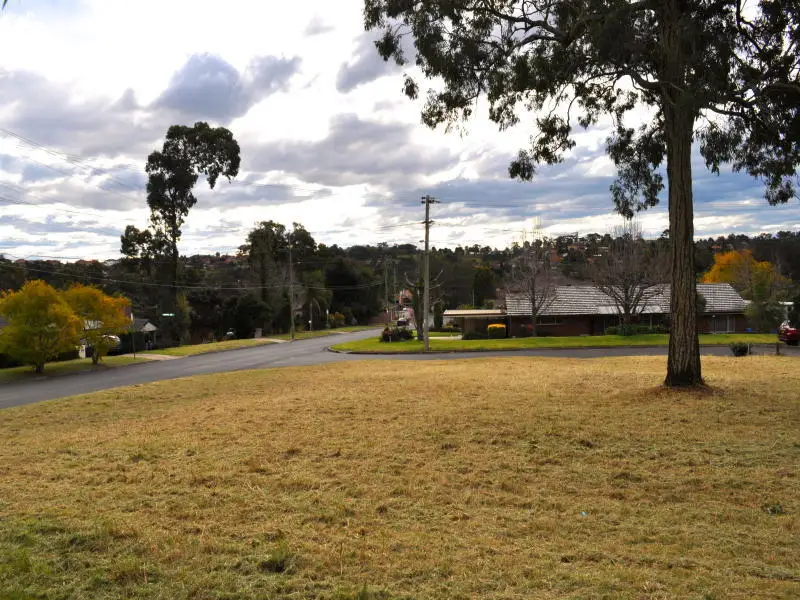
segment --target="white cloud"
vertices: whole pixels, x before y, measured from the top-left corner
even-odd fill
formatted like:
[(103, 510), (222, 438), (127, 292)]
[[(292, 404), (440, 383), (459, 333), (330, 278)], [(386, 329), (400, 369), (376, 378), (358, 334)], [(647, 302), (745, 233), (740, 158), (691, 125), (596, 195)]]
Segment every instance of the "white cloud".
[[(429, 130), (420, 124), (421, 99), (413, 102), (401, 95), (403, 68), (381, 62), (362, 26), (362, 0), (309, 0), (305, 3), (199, 0), (14, 0), (0, 17), (0, 125), (48, 148), (33, 148), (0, 132), (0, 216), (13, 218), (0, 225), (0, 253), (111, 257), (118, 255), (119, 235), (126, 224), (147, 225), (142, 166), (170, 124), (205, 119), (229, 125), (242, 146), (244, 169), (237, 183), (197, 191), (199, 201), (186, 222), (183, 251), (235, 250), (252, 224), (265, 219), (303, 223), (321, 241), (338, 244), (388, 242), (417, 243), (422, 227), (380, 228), (421, 220), (420, 194), (431, 192), (444, 200), (436, 209), (440, 225), (434, 236), (436, 243), (509, 244), (524, 221), (538, 216), (549, 233), (606, 231), (615, 223), (608, 188), (615, 172), (604, 152), (609, 122), (575, 135), (578, 144), (561, 167), (543, 169), (532, 185), (507, 180), (507, 165), (533, 132), (533, 117), (527, 114), (519, 126), (501, 133), (486, 117), (485, 100), (475, 106), (476, 118), (459, 133)], [(767, 208), (758, 184), (743, 176), (712, 177), (696, 164), (697, 235), (799, 228), (800, 210), (796, 205)], [(664, 206), (641, 217), (645, 231), (656, 235), (667, 226)], [(647, 111), (636, 110), (632, 120), (646, 119)]]

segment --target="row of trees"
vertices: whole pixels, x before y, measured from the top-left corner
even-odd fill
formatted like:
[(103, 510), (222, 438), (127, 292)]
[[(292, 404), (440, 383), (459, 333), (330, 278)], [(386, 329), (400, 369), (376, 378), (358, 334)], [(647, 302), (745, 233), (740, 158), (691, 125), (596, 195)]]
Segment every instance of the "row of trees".
[(241, 149), (230, 131), (222, 127), (213, 128), (203, 121), (191, 126), (172, 126), (168, 131), (162, 149), (152, 152), (147, 161), (147, 203), (151, 212), (149, 225), (144, 231), (129, 225), (121, 237), (122, 265), (128, 294), (135, 298), (137, 312), (161, 315), (162, 337), (177, 345), (185, 342), (192, 333), (204, 339), (221, 336), (231, 330), (239, 337), (249, 337), (256, 328), (267, 332), (284, 331), (305, 323), (326, 324), (331, 312), (344, 314), (349, 322), (366, 320), (376, 313), (381, 303), (373, 292), (373, 272), (341, 257), (330, 256), (325, 260), (325, 251), (300, 224), (294, 223), (292, 229), (273, 221), (260, 222), (248, 235), (226, 275), (235, 274), (234, 280), (214, 281), (216, 285), (206, 286), (209, 263), (202, 259), (182, 261), (178, 247), (184, 222), (197, 200), (192, 192), (201, 175), (214, 188), (220, 176), (230, 180), (238, 175)]
[(58, 290), (41, 280), (27, 281), (18, 291), (4, 291), (0, 297), (0, 314), (9, 322), (0, 332), (0, 353), (23, 364), (32, 365), (37, 373), (42, 373), (47, 362), (84, 344), (92, 348), (92, 360), (95, 365), (117, 344), (116, 336), (130, 331), (131, 322), (126, 312), (130, 305), (126, 298), (108, 296), (96, 287), (75, 284), (63, 291)]
[[(0, 258), (0, 289), (19, 289), (27, 279), (41, 278), (61, 290), (76, 282), (97, 284), (107, 294), (130, 297), (135, 315), (149, 318), (167, 334), (179, 328), (195, 341), (220, 337), (233, 328), (238, 337), (250, 337), (256, 328), (281, 334), (290, 328), (289, 277), (289, 249), (291, 245), (297, 327), (325, 327), (325, 314), (342, 313), (347, 324), (368, 322), (378, 316), (386, 304), (395, 302), (400, 289), (414, 290), (419, 281), (420, 252), (414, 245), (366, 245), (344, 248), (319, 243), (298, 223), (290, 228), (270, 220), (256, 225), (235, 255), (198, 255), (180, 258), (179, 310), (169, 311), (171, 289), (168, 263), (160, 257), (135, 254), (108, 265), (94, 261), (63, 263), (56, 261), (11, 261)], [(514, 281), (518, 292), (524, 278), (540, 276), (534, 265), (550, 265), (544, 275), (556, 282), (572, 283), (593, 282), (599, 285), (621, 265), (615, 258), (623, 254), (622, 272), (633, 271), (630, 288), (637, 282), (662, 283), (670, 279), (664, 264), (669, 242), (668, 236), (646, 241), (619, 231), (603, 235), (569, 236), (512, 245), (502, 249), (480, 246), (433, 249), (430, 256), (436, 309), (491, 306), (497, 290)], [(750, 252), (755, 261), (771, 263), (780, 280), (796, 287), (800, 274), (791, 259), (800, 256), (800, 233), (785, 233), (774, 236), (732, 236), (696, 241), (696, 254), (709, 257), (697, 260), (699, 279), (714, 266), (716, 258), (727, 252)], [(751, 298), (746, 286), (730, 281), (747, 298)], [(623, 303), (622, 314), (636, 312), (632, 303)], [(793, 296), (792, 291), (775, 297)], [(161, 317), (171, 311), (177, 316)]]

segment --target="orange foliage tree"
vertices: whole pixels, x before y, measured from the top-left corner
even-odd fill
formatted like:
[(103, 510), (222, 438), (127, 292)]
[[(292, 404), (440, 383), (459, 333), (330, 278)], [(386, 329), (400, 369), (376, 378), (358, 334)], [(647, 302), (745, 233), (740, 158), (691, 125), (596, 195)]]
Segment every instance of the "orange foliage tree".
[(92, 361), (96, 365), (107, 353), (118, 344), (115, 336), (128, 332), (132, 323), (125, 310), (131, 305), (127, 298), (109, 296), (96, 287), (77, 284), (69, 288), (64, 294), (65, 300), (83, 323), (83, 332), (82, 336), (86, 344), (93, 348)]
[(65, 352), (75, 349), (79, 343), (81, 335), (81, 322), (59, 292), (44, 281), (36, 280), (27, 282), (19, 291), (3, 292), (0, 296), (0, 313), (8, 319), (9, 323), (0, 333), (0, 350), (22, 363), (32, 365), (37, 373), (43, 373), (46, 362)]
[(773, 264), (767, 261), (756, 261), (749, 250), (720, 253), (716, 255), (714, 264), (701, 280), (705, 283), (729, 283), (745, 298), (751, 301), (746, 312), (749, 320), (757, 330), (770, 331), (776, 327), (782, 316), (782, 310), (777, 301), (786, 298), (791, 286), (791, 281), (779, 273)]
[(757, 261), (749, 250), (724, 252), (715, 255), (713, 265), (702, 277), (702, 283), (729, 283), (746, 298), (754, 301), (765, 300), (769, 297), (781, 295), (790, 287), (791, 282), (777, 271), (774, 265), (767, 261)]

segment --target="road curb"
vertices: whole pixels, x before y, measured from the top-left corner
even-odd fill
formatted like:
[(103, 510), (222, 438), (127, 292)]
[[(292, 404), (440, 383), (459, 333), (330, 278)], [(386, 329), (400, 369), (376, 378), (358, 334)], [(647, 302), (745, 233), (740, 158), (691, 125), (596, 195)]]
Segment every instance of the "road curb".
[(158, 361), (141, 360), (143, 361), (130, 364), (115, 366), (111, 366), (104, 369), (88, 369), (58, 374), (51, 374), (45, 373), (29, 379), (6, 381), (0, 381), (0, 389), (4, 386), (10, 386), (18, 384), (24, 384), (32, 382), (54, 381), (74, 377), (98, 373), (115, 371), (119, 369), (126, 369), (144, 366), (154, 363)]

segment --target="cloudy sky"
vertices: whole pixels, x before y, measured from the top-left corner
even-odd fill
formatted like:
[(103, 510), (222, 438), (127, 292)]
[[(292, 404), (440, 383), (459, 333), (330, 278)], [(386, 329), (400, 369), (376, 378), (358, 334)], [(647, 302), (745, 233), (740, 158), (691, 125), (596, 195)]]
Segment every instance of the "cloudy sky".
[[(149, 152), (159, 147), (168, 125), (203, 120), (230, 128), (242, 147), (242, 170), (236, 182), (198, 190), (199, 201), (184, 227), (183, 253), (235, 251), (252, 225), (261, 220), (303, 223), (319, 241), (330, 244), (417, 243), (422, 237), (420, 196), (430, 193), (442, 201), (433, 210), (432, 242), (438, 246), (475, 243), (505, 246), (537, 221), (547, 233), (607, 231), (616, 223), (608, 190), (614, 171), (603, 151), (608, 130), (601, 127), (579, 134), (578, 145), (562, 166), (542, 170), (534, 184), (507, 179), (507, 165), (532, 132), (530, 119), (512, 131), (498, 132), (478, 106), (479, 117), (463, 132), (430, 131), (419, 123), (420, 105), (401, 95), (403, 69), (381, 61), (362, 25), (361, 0), (307, 0), (301, 4), (272, 0), (12, 0), (0, 18), (0, 253), (10, 257), (114, 258), (119, 254), (119, 235), (128, 223), (143, 228), (147, 222), (144, 165)], [(800, 229), (800, 206), (768, 207), (758, 183), (743, 175), (711, 176), (697, 157), (695, 175), (697, 236)], [(666, 227), (665, 206), (642, 216), (643, 230), (654, 235)]]

